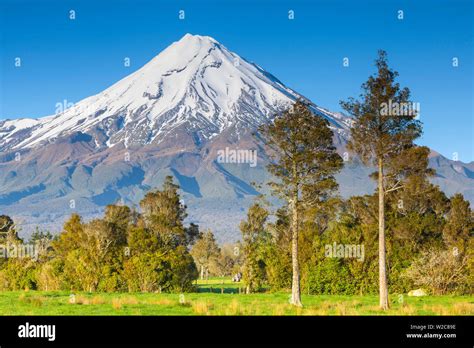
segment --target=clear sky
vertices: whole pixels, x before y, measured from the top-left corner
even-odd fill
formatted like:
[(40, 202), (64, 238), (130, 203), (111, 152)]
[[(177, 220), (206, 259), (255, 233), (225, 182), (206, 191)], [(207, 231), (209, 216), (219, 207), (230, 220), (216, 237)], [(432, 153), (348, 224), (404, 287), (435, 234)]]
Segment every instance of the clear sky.
[[(226, 0), (218, 1), (196, 0), (113, 0), (108, 1), (90, 0), (0, 0), (0, 118), (37, 117), (54, 114), (56, 102), (75, 102), (99, 92), (143, 65), (171, 43), (187, 33), (212, 36), (226, 47), (269, 71), (286, 84), (321, 106), (340, 112), (339, 100), (359, 94), (361, 85), (374, 70), (373, 63), (378, 49), (387, 50), (391, 67), (400, 72), (400, 84), (411, 89), (414, 101), (420, 103), (421, 119), (424, 123), (424, 136), (418, 143), (429, 146), (451, 159), (455, 151), (462, 161), (474, 161), (473, 52), (473, 0), (375, 0), (371, 1), (313, 0)], [(124, 57), (131, 58), (131, 67), (124, 67)], [(75, 10), (76, 19), (69, 19), (69, 10)], [(349, 67), (343, 67), (343, 57), (349, 58)], [(458, 57), (459, 67), (453, 67), (453, 57)], [(15, 67), (16, 57), (21, 58), (21, 67)], [(185, 20), (179, 19), (179, 10), (184, 10)], [(290, 10), (294, 10), (294, 20), (287, 18)], [(399, 10), (403, 10), (403, 20), (398, 19)]]

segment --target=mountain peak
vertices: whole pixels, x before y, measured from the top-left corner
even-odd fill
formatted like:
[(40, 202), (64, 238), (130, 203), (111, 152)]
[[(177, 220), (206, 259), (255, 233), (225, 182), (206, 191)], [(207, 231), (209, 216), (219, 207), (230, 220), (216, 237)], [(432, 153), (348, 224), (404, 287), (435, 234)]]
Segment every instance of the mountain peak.
[(217, 43), (217, 40), (209, 36), (205, 36), (192, 34), (190, 33), (186, 33), (178, 42), (190, 41), (194, 40), (205, 41), (216, 43)]
[(166, 52), (173, 52), (179, 55), (178, 59), (182, 56), (195, 56), (197, 52), (203, 50), (207, 50), (210, 48), (220, 44), (213, 38), (209, 36), (194, 35), (189, 33), (187, 33), (180, 39), (169, 46), (157, 56), (166, 54)]
[[(209, 36), (187, 34), (169, 46), (144, 66), (97, 95), (84, 99), (73, 106), (53, 116), (39, 119), (28, 128), (23, 124), (17, 126), (8, 123), (8, 129), (0, 123), (0, 150), (17, 149), (28, 147), (35, 147), (50, 140), (80, 132), (91, 135), (97, 147), (110, 147), (120, 143), (127, 147), (135, 145), (158, 144), (176, 129), (184, 127), (189, 135), (199, 143), (205, 142), (230, 127), (239, 125), (245, 129), (252, 129), (272, 118), (276, 113), (287, 107), (297, 99), (307, 99), (285, 86), (276, 78), (258, 66), (249, 62), (232, 52)], [(313, 105), (313, 110), (329, 119), (335, 128), (344, 129), (345, 125), (333, 115)]]
[(194, 35), (187, 32), (180, 40), (174, 42), (150, 61), (147, 65), (158, 65), (162, 67), (165, 65), (170, 66), (171, 70), (173, 65), (175, 66), (180, 64), (182, 65), (194, 59), (200, 59), (204, 57), (198, 53), (202, 52), (205, 53), (212, 49), (221, 49), (221, 45), (213, 38), (209, 36)]

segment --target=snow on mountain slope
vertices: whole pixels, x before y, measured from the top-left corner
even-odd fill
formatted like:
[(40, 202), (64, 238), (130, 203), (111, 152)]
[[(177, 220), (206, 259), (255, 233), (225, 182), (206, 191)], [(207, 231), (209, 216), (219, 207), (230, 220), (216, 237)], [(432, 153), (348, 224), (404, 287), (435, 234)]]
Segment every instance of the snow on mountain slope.
[(25, 129), (30, 129), (35, 126), (41, 123), (41, 120), (26, 118), (10, 120), (0, 120), (0, 144), (6, 144), (13, 140), (13, 136), (19, 132)]
[[(299, 98), (305, 98), (282, 84), (279, 80), (256, 65), (249, 62), (232, 52), (210, 37), (186, 34), (182, 39), (172, 44), (144, 66), (97, 95), (84, 99), (61, 113), (35, 120), (31, 119), (13, 120), (0, 122), (0, 150), (12, 150), (35, 147), (52, 139), (77, 132), (82, 132), (94, 135), (96, 146), (112, 146), (121, 142), (126, 146), (141, 145), (160, 142), (163, 137), (177, 127), (186, 123), (189, 132), (194, 132), (200, 141), (205, 141), (233, 125), (240, 123), (249, 126), (257, 126), (273, 116), (277, 112)], [(326, 117), (335, 129), (341, 132), (348, 128), (348, 121), (342, 116), (312, 105), (313, 111)]]

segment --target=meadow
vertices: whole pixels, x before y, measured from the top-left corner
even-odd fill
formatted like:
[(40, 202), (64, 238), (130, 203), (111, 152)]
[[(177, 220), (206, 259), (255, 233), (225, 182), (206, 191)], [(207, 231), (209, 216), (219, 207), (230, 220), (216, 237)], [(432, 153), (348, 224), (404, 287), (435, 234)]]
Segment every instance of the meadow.
[(390, 295), (391, 309), (383, 312), (378, 309), (378, 296), (302, 295), (303, 308), (297, 308), (289, 305), (289, 293), (263, 293), (249, 294), (239, 293), (239, 287), (243, 289), (243, 285), (224, 278), (215, 278), (198, 282), (198, 292), (181, 294), (149, 293), (90, 293), (82, 292), (74, 293), (63, 291), (8, 291), (0, 292), (0, 315), (181, 315), (185, 316), (190, 315), (474, 315), (474, 298), (470, 296), (437, 296), (411, 297), (394, 294)]

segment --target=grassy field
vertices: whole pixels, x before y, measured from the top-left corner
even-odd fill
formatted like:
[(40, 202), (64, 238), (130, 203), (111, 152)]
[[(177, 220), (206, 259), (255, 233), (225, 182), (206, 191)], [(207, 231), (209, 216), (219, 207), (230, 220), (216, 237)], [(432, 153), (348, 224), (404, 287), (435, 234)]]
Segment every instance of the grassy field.
[(72, 297), (70, 292), (48, 291), (16, 291), (0, 292), (0, 315), (474, 315), (474, 298), (467, 296), (429, 296), (416, 298), (403, 296), (403, 300), (397, 295), (391, 295), (391, 309), (385, 312), (378, 311), (378, 296), (302, 295), (303, 308), (295, 308), (288, 303), (289, 293), (279, 293), (239, 294), (239, 285), (227, 279), (212, 279), (199, 283), (199, 292), (182, 294), (128, 293), (75, 293)]

